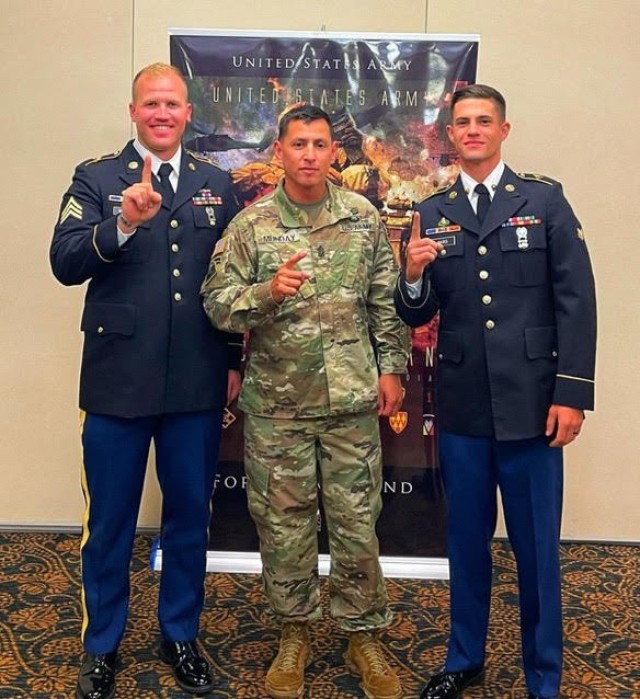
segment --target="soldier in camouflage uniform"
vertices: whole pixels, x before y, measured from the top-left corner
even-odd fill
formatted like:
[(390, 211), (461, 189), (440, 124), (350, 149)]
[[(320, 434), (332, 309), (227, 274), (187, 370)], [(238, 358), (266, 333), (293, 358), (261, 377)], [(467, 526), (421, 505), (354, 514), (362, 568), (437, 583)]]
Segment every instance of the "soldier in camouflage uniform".
[(205, 310), (217, 328), (250, 333), (249, 354), (238, 407), (245, 411), (245, 467), (247, 471), (249, 508), (259, 534), (265, 590), (275, 615), (284, 624), (279, 653), (266, 676), (266, 692), (277, 699), (295, 699), (304, 693), (304, 669), (310, 656), (308, 622), (320, 616), (316, 519), (319, 485), (326, 515), (331, 556), (330, 589), (331, 613), (351, 636), (345, 660), (362, 678), (362, 687), (370, 699), (393, 699), (403, 696), (398, 677), (386, 661), (375, 631), (391, 623), (375, 530), (381, 506), (381, 450), (377, 415), (391, 415), (399, 409), (404, 395), (400, 378), (406, 370), (409, 335), (394, 313), (392, 295), (397, 273), (386, 231), (374, 207), (362, 197), (332, 185), (326, 177), (337, 147), (328, 115), (317, 107), (302, 105), (282, 116), (276, 149), (286, 175), (273, 192), (238, 214), (216, 246), (203, 290)]

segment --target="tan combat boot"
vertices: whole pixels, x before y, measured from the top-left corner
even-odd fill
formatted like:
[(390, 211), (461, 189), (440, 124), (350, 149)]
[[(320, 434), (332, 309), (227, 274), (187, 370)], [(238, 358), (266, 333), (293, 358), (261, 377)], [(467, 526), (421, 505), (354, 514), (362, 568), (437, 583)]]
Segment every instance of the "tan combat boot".
[(351, 632), (348, 648), (344, 658), (350, 669), (361, 677), (360, 685), (368, 699), (402, 699), (402, 688), (398, 676), (385, 659), (383, 647), (373, 631)]
[(310, 656), (310, 645), (307, 624), (303, 623), (285, 623), (282, 630), (279, 651), (267, 673), (265, 683), (265, 687), (269, 696), (275, 699), (298, 699), (304, 695), (304, 672)]

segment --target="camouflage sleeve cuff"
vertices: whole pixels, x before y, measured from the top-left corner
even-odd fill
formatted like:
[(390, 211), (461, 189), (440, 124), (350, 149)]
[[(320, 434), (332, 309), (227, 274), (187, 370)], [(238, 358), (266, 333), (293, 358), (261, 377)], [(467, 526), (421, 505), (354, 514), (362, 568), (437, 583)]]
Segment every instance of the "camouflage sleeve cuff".
[(407, 359), (405, 358), (401, 364), (397, 363), (385, 363), (388, 365), (380, 365), (379, 370), (380, 375), (394, 374), (399, 375), (405, 375), (407, 372)]
[(255, 307), (258, 312), (267, 314), (274, 313), (279, 308), (279, 304), (274, 300), (271, 291), (271, 282), (263, 282), (263, 283), (256, 285), (253, 292)]
[(556, 381), (553, 399), (553, 404), (566, 406), (584, 410), (594, 410), (594, 380), (588, 379), (562, 374), (556, 375)]

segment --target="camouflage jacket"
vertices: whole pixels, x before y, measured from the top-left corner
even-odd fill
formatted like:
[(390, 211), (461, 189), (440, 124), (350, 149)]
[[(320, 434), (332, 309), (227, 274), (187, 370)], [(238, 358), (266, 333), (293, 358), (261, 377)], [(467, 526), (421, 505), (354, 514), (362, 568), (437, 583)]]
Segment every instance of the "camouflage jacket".
[[(408, 330), (395, 314), (392, 295), (398, 272), (385, 229), (375, 208), (363, 197), (328, 183), (329, 199), (311, 228), (307, 214), (287, 198), (281, 182), (275, 191), (237, 214), (216, 246), (203, 290), (205, 310), (215, 327), (236, 332), (249, 332), (249, 352), (238, 406), (247, 413), (283, 418), (348, 414), (376, 409), (379, 374), (405, 373), (408, 354)], [(297, 265), (310, 275), (296, 295), (279, 304), (272, 299), (270, 283), (278, 268), (300, 249), (309, 253)]]

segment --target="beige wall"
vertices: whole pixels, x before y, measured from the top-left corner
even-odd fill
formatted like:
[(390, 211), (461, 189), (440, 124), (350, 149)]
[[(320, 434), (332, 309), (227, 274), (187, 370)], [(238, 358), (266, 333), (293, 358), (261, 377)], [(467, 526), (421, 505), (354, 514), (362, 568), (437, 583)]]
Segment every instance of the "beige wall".
[[(78, 480), (80, 456), (76, 402), (80, 339), (78, 328), (83, 290), (59, 287), (49, 272), (47, 251), (59, 201), (77, 161), (118, 148), (130, 135), (126, 106), (132, 73), (147, 62), (168, 59), (168, 27), (182, 27), (393, 32), (480, 33), (479, 80), (497, 85), (507, 96), (513, 129), (504, 154), (514, 168), (545, 173), (561, 180), (585, 227), (597, 277), (600, 309), (600, 351), (598, 363), (597, 412), (588, 419), (579, 443), (567, 450), (564, 538), (640, 540), (640, 472), (636, 459), (635, 394), (640, 391), (635, 348), (640, 341), (639, 296), (636, 270), (640, 270), (638, 144), (634, 120), (640, 87), (640, 44), (634, 36), (640, 23), (640, 3), (635, 0), (413, 0), (326, 0), (322, 2), (267, 0), (252, 5), (196, 0), (113, 0), (108, 4), (81, 0), (0, 0), (0, 58), (3, 66), (1, 115), (4, 137), (0, 191), (4, 238), (0, 256), (0, 356), (0, 524), (77, 525), (81, 519), (82, 503)], [(150, 526), (158, 522), (159, 500), (154, 479), (150, 477), (139, 523)]]

